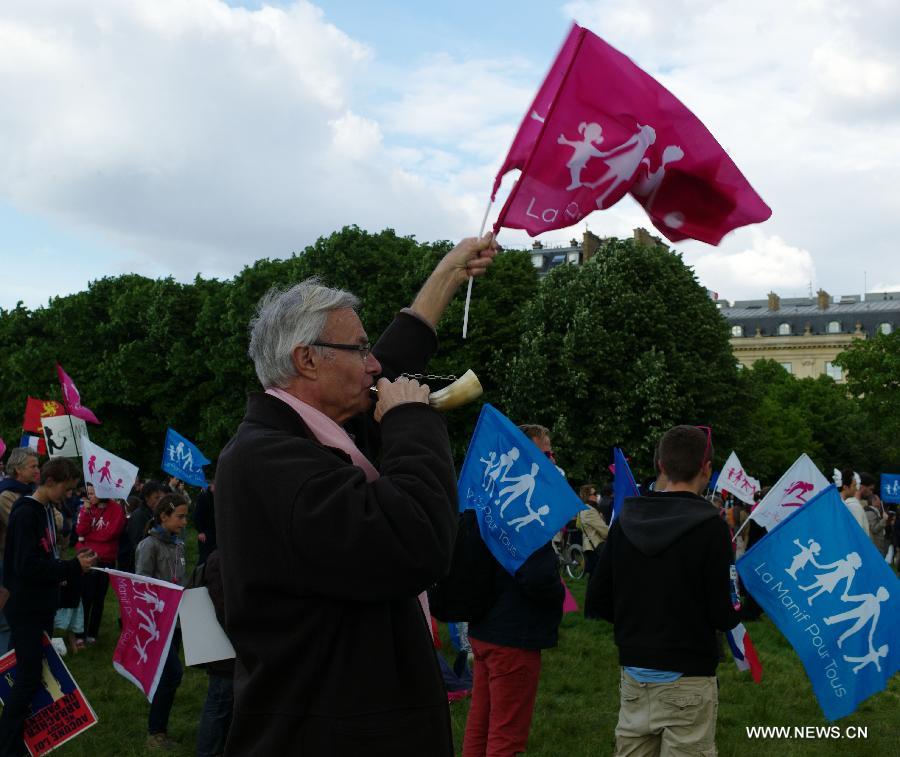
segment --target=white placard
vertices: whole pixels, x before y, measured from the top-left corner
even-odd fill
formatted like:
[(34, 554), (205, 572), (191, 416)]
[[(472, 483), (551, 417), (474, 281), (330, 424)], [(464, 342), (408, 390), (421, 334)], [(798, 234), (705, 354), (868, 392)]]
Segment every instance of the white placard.
[(58, 457), (78, 457), (81, 453), (80, 437), (87, 437), (87, 428), (84, 420), (69, 415), (42, 418), (43, 431), (48, 453), (51, 458)]
[(191, 666), (211, 662), (235, 658), (236, 654), (234, 649), (216, 617), (213, 603), (205, 586), (184, 591), (179, 610), (186, 666)]

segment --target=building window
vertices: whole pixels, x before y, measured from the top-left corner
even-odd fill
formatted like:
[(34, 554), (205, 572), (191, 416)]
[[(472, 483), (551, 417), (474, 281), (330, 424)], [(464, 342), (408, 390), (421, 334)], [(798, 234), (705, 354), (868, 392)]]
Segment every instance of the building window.
[(555, 254), (551, 259), (548, 268), (554, 268), (566, 262), (566, 254)]
[(578, 252), (571, 252), (567, 254), (567, 261), (570, 263), (578, 264), (580, 255)]
[(790, 324), (786, 323), (781, 323), (778, 327), (778, 336), (791, 335), (791, 328)]
[(743, 327), (739, 325), (731, 326), (731, 337), (743, 337), (744, 333), (743, 332)]
[(825, 362), (825, 373), (829, 376), (836, 381), (841, 381), (843, 376), (841, 367), (831, 362)]
[(539, 269), (543, 268), (544, 263), (544, 259), (542, 255), (539, 254), (531, 256), (532, 263), (534, 268)]
[(878, 327), (878, 332), (882, 334), (887, 335), (891, 334), (892, 330), (892, 325), (889, 323), (881, 323)]
[(834, 334), (841, 333), (841, 326), (840, 322), (836, 321), (830, 321), (827, 326), (827, 333)]
[(781, 362), (780, 365), (786, 372), (791, 373), (792, 373), (792, 363), (788, 362)]

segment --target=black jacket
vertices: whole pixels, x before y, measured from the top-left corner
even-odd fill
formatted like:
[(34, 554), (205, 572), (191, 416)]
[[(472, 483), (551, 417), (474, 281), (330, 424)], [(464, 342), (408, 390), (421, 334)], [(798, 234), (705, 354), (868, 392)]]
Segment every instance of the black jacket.
[(557, 556), (549, 542), (533, 553), (522, 565), (513, 578), (495, 559), (493, 579), (496, 600), (486, 615), (469, 625), (469, 635), (476, 639), (503, 646), (525, 649), (539, 649), (555, 647), (558, 641), (558, 627), (561, 620), (564, 589), (560, 579)]
[(55, 526), (52, 507), (46, 507), (28, 495), (16, 501), (11, 511), (7, 533), (3, 567), (3, 583), (11, 592), (4, 611), (12, 622), (21, 619), (38, 619), (42, 621), (56, 612), (60, 605), (60, 584), (64, 581), (79, 582), (81, 574), (80, 564), (77, 558), (65, 561), (55, 558), (51, 545), (55, 537)]
[(614, 521), (587, 590), (585, 616), (603, 618), (612, 622), (621, 665), (680, 672), (689, 676), (714, 676), (718, 660), (715, 632), (732, 629), (740, 621), (731, 601), (730, 566), (733, 560), (728, 528), (713, 505), (701, 497), (683, 492), (662, 492), (626, 499), (620, 516)]
[[(382, 451), (379, 479), (370, 483), (344, 452), (319, 444), (293, 408), (273, 396), (251, 394), (245, 418), (220, 456), (216, 474), (215, 515), (225, 597), (226, 631), (236, 650), (234, 716), (226, 748), (227, 755), (373, 755), (450, 757), (453, 753), (449, 710), (428, 624), (416, 596), (448, 572), (457, 519), (455, 475), (445, 423), (438, 413), (424, 404), (404, 404), (387, 413), (379, 426), (355, 426), (357, 445), (367, 454), (379, 432)], [(436, 343), (434, 333), (415, 317), (400, 314), (373, 350), (389, 378), (401, 371), (421, 372)]]

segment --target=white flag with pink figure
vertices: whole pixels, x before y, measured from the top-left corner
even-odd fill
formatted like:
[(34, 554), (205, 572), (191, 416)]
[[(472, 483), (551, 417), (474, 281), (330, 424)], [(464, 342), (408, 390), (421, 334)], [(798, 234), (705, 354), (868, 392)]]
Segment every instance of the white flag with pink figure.
[(116, 456), (89, 440), (86, 436), (82, 436), (79, 442), (82, 457), (84, 480), (93, 484), (97, 497), (104, 498), (125, 499), (133, 486), (138, 473), (138, 468), (128, 461)]
[(753, 504), (755, 493), (759, 491), (761, 487), (759, 481), (746, 473), (735, 452), (733, 450), (722, 468), (716, 484), (715, 491), (725, 490), (747, 504)]
[(829, 483), (806, 453), (802, 453), (799, 457), (770, 490), (753, 511), (750, 517), (770, 531), (777, 526), (787, 517), (822, 491)]
[(122, 622), (122, 631), (113, 656), (113, 666), (116, 671), (133, 683), (152, 701), (158, 685), (169, 651), (184, 590), (181, 586), (160, 580), (110, 569), (98, 569), (107, 573), (119, 603)]

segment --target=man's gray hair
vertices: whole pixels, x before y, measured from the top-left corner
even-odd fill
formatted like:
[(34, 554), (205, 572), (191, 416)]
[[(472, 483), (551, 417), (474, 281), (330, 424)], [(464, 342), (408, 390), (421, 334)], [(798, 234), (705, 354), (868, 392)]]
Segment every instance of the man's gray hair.
[(265, 294), (258, 304), (256, 313), (250, 323), (250, 342), (248, 354), (253, 361), (256, 373), (264, 388), (286, 388), (292, 379), (298, 375), (293, 362), (293, 350), (298, 345), (310, 345), (321, 337), (329, 312), (349, 308), (356, 310), (359, 306), (359, 299), (351, 293), (322, 285), (318, 277), (311, 277), (285, 290), (274, 287)]
[(38, 458), (37, 452), (29, 448), (17, 447), (11, 451), (6, 464), (7, 475), (11, 477), (15, 477), (19, 470), (24, 467), (27, 462), (28, 458)]

